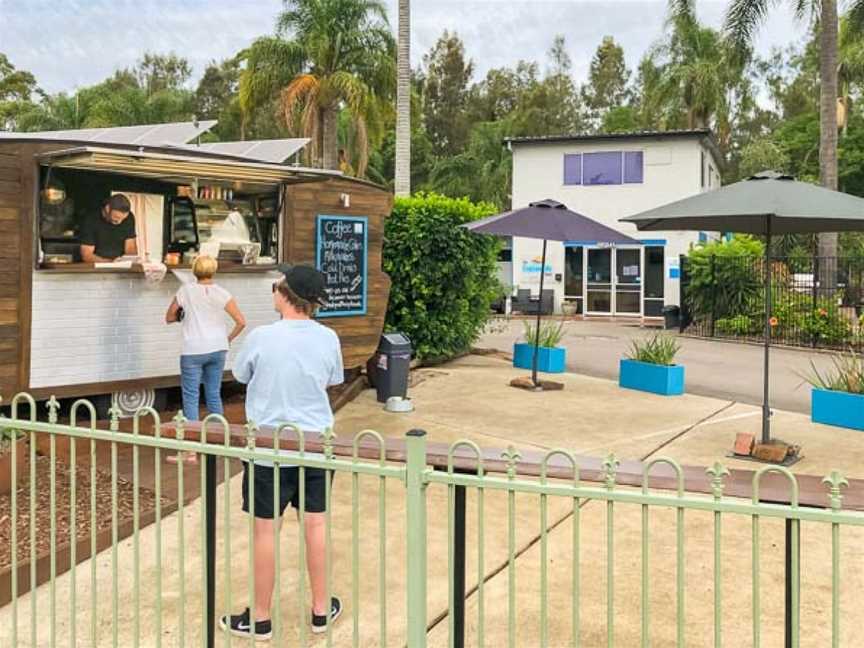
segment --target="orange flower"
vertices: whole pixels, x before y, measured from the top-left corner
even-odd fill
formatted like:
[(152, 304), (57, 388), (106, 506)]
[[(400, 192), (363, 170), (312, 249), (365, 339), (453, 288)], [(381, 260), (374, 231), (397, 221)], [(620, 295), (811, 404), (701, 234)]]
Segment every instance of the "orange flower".
[(818, 314), (823, 317), (825, 317), (829, 314), (827, 312), (824, 308), (820, 308), (818, 311)]
[(769, 321), (770, 326), (772, 327), (776, 327), (778, 324), (779, 323), (777, 317), (771, 317)]

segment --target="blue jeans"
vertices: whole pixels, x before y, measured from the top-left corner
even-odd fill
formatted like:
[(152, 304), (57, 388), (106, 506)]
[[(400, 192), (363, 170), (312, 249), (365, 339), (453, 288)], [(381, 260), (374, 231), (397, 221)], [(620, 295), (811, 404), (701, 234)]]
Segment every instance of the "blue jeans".
[(220, 390), (227, 352), (222, 350), (205, 354), (187, 355), (181, 355), (180, 359), (183, 414), (190, 421), (199, 421), (199, 407), (200, 385), (204, 384), (205, 402), (208, 412), (212, 414), (223, 414), (223, 409)]

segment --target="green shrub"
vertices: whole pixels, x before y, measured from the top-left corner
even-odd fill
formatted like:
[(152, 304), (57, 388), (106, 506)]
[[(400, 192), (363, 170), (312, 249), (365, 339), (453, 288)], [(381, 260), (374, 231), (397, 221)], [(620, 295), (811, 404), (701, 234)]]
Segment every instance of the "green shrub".
[(748, 315), (738, 315), (730, 318), (721, 318), (716, 321), (716, 331), (721, 334), (739, 336), (745, 336), (751, 334), (760, 329), (760, 324)]
[[(687, 291), (687, 304), (694, 319), (703, 319), (713, 314), (719, 320), (752, 312), (755, 304), (762, 303), (761, 258), (764, 252), (764, 245), (759, 241), (749, 236), (737, 236), (729, 241), (712, 241), (693, 248), (688, 255), (688, 265), (689, 285)], [(712, 257), (716, 258), (712, 271)]]
[(851, 351), (847, 354), (838, 354), (833, 357), (833, 366), (825, 372), (821, 372), (816, 368), (815, 364), (811, 359), (811, 374), (803, 377), (813, 386), (820, 389), (846, 392), (856, 394), (864, 394), (864, 358)]
[(674, 360), (675, 356), (679, 350), (680, 346), (675, 338), (669, 335), (658, 333), (645, 340), (633, 340), (631, 344), (631, 349), (627, 357), (633, 360), (654, 364), (669, 366), (674, 364)]
[(563, 332), (564, 322), (545, 321), (540, 323), (539, 330), (539, 342), (537, 336), (538, 329), (537, 325), (526, 320), (524, 322), (524, 330), (523, 337), (528, 344), (551, 348), (557, 347), (563, 336)]
[(496, 209), (489, 203), (475, 204), (466, 199), (453, 199), (438, 195), (421, 193), (409, 198), (396, 198), (392, 215), (386, 221), (382, 266), (392, 282), (386, 321), (387, 330), (404, 332), (411, 338), (418, 358), (450, 357), (468, 350), (481, 333), (490, 316), (490, 305), (498, 293), (497, 259), (500, 243), (496, 237), (473, 234), (459, 225), (494, 214)]

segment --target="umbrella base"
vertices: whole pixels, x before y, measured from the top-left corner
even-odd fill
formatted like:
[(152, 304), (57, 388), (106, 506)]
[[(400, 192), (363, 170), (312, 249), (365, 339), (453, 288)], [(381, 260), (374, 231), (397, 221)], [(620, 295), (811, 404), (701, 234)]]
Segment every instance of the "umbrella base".
[[(803, 458), (800, 452), (800, 446), (790, 444), (779, 439), (774, 439), (767, 443), (757, 443), (753, 444), (749, 454), (734, 451), (727, 453), (727, 457), (737, 459), (787, 467), (795, 464)], [(740, 446), (736, 441), (736, 450)]]
[(525, 376), (516, 378), (510, 381), (510, 386), (532, 391), (558, 391), (564, 389), (564, 384), (559, 382), (547, 380), (539, 380), (539, 385), (534, 384), (530, 376)]

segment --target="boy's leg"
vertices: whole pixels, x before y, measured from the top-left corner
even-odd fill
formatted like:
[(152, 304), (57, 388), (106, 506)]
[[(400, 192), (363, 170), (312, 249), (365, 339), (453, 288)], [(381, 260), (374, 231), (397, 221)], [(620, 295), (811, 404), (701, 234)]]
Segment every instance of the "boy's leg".
[(326, 513), (314, 513), (306, 512), (304, 518), (307, 568), (309, 575), (312, 598), (312, 610), (315, 615), (325, 615), (330, 607), (326, 594), (326, 525)]
[(275, 580), (275, 534), (278, 528), (276, 521), (271, 519), (256, 518), (254, 522), (254, 559), (255, 581), (255, 620), (269, 620), (271, 616), (271, 608), (272, 596)]

